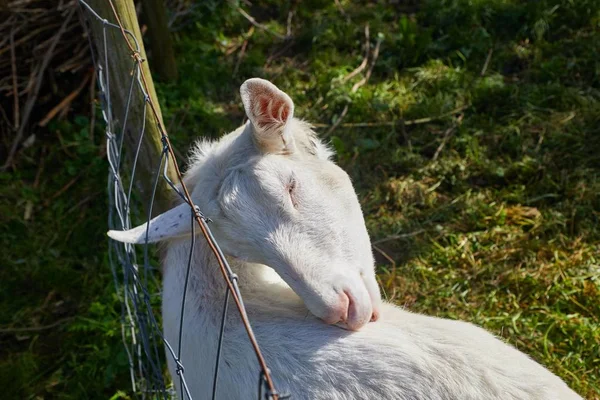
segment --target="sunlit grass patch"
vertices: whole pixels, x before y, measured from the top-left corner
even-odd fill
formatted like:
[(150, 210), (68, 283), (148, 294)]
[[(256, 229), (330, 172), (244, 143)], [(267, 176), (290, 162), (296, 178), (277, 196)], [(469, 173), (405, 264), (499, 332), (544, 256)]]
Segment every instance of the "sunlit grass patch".
[[(275, 33), (286, 34), (290, 12), (291, 40), (283, 40), (250, 24), (229, 2), (199, 2), (183, 28), (174, 33), (180, 81), (157, 84), (166, 124), (176, 148), (182, 153), (197, 136), (216, 137), (239, 126), (245, 116), (238, 96), (239, 84), (256, 75), (271, 80), (295, 99), (297, 115), (319, 125), (317, 131), (337, 149), (337, 160), (350, 174), (360, 196), (376, 255), (378, 276), (386, 297), (409, 310), (478, 323), (545, 365), (586, 398), (600, 399), (600, 31), (600, 1), (433, 0), (394, 2), (334, 2), (321, 0), (282, 4), (271, 0), (242, 6)], [(40, 332), (0, 334), (0, 381), (6, 398), (126, 398), (129, 387), (126, 357), (119, 338), (118, 307), (106, 258), (105, 175), (101, 129), (90, 136), (87, 120), (77, 119), (53, 127), (53, 133), (25, 151), (14, 175), (0, 173), (0, 243), (6, 251), (0, 253), (0, 322), (1, 326), (42, 326), (67, 317), (59, 326)], [(367, 67), (346, 79), (366, 59), (365, 25), (369, 24), (369, 55)], [(354, 90), (372, 65), (371, 78)], [(380, 52), (374, 61), (373, 50), (380, 40)]]

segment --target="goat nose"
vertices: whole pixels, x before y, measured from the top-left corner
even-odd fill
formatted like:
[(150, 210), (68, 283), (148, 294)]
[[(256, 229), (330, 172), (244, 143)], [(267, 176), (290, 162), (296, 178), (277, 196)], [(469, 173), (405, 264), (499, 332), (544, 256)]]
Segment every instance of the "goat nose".
[(349, 330), (358, 330), (373, 318), (373, 308), (368, 294), (365, 289), (362, 293), (359, 289), (357, 292), (344, 291), (349, 299), (348, 312), (348, 316), (346, 323)]
[(323, 318), (324, 322), (328, 324), (335, 324), (339, 322), (346, 322), (348, 318), (348, 314), (350, 302), (350, 299), (346, 292), (342, 292), (339, 296), (337, 304), (331, 310), (325, 318)]

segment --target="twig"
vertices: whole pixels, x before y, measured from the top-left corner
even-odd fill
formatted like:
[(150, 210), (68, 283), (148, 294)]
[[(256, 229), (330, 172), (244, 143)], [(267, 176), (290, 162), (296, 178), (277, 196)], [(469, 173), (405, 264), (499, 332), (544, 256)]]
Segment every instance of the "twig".
[(76, 146), (79, 144), (76, 142), (72, 142), (69, 144), (65, 144), (65, 141), (61, 134), (60, 130), (56, 130), (56, 134), (61, 148), (69, 157), (75, 158), (76, 156), (70, 151), (69, 151), (68, 147)]
[(258, 22), (250, 15), (240, 7), (236, 7), (237, 11), (243, 16), (253, 25), (256, 27), (265, 31), (282, 40), (285, 40), (287, 37), (276, 32), (270, 29), (266, 26)]
[[(11, 17), (6, 18), (2, 24), (0, 26), (0, 30), (5, 32), (6, 28), (6, 27), (14, 25), (15, 19), (16, 21), (16, 16), (14, 15), (9, 16)], [(4, 45), (9, 38), (4, 37), (4, 38), (0, 40), (0, 47)], [(17, 33), (23, 26), (21, 25), (16, 28)], [(0, 10), (3, 10), (2, 6), (0, 1), (0, 3)]]
[(230, 46), (225, 48), (226, 49), (224, 53), (225, 56), (228, 56), (235, 52), (237, 49), (241, 47), (241, 45), (235, 43)]
[[(291, 48), (294, 43), (293, 40), (289, 40), (280, 48), (276, 50), (274, 49), (267, 59), (263, 67), (264, 69), (268, 68), (271, 63), (272, 62), (276, 59), (282, 55), (288, 50)], [(271, 76), (272, 80), (275, 78)], [(293, 61), (294, 57), (292, 57)]]
[(96, 81), (97, 77), (96, 72), (94, 68), (90, 71), (92, 72), (92, 76), (90, 84), (90, 108), (91, 106), (90, 115), (91, 113), (90, 120), (90, 126), (89, 131), (90, 139), (91, 143), (94, 143), (94, 131), (95, 127), (96, 109), (95, 97), (96, 95), (95, 91), (96, 89)]
[[(22, 44), (28, 42), (29, 40), (37, 35), (42, 32), (47, 31), (53, 30), (59, 24), (46, 24), (41, 27), (31, 32), (26, 36), (25, 36), (20, 39), (19, 39), (14, 43), (15, 47), (17, 47)], [(0, 55), (1, 55), (5, 52), (11, 50), (8, 48), (3, 48), (1, 49), (0, 50)]]
[(349, 109), (349, 105), (347, 103), (336, 121), (330, 128), (326, 133), (325, 135), (328, 136), (340, 125), (343, 119), (346, 115)]
[[(375, 122), (353, 123), (348, 123), (338, 124), (342, 127), (361, 128), (369, 127), (390, 126), (394, 126), (397, 124), (402, 123), (406, 126), (422, 124), (427, 123), (441, 119), (456, 114), (469, 108), (470, 104), (462, 106), (445, 113), (433, 117), (429, 117), (411, 120), (403, 120), (389, 121)], [(311, 125), (317, 128), (327, 128), (333, 125), (330, 124), (315, 123)]]
[(290, 10), (288, 14), (287, 22), (286, 37), (290, 37), (292, 36), (291, 34), (292, 20), (295, 12), (292, 10)]
[(367, 71), (364, 78), (355, 84), (352, 88), (351, 92), (354, 93), (362, 86), (367, 83), (370, 78), (371, 75), (379, 55), (380, 46), (382, 41), (382, 40), (381, 36), (377, 41), (375, 48), (373, 52), (373, 59), (372, 59), (370, 68)]
[(12, 163), (14, 156), (19, 145), (24, 132), (25, 127), (37, 98), (43, 79), (44, 72), (53, 56), (54, 50), (61, 37), (64, 32), (76, 9), (74, 6), (65, 19), (57, 34), (56, 34), (45, 55), (38, 73), (35, 85), (33, 91), (29, 94), (22, 118), (21, 123), (14, 140), (5, 163), (2, 168), (2, 170), (6, 170)]
[(60, 319), (51, 324), (47, 325), (31, 327), (13, 328), (0, 328), (0, 334), (20, 333), (23, 332), (34, 332), (51, 329), (60, 325), (64, 324), (64, 323), (74, 319), (76, 317), (73, 316)]
[(432, 162), (433, 161), (437, 160), (438, 157), (441, 152), (442, 151), (451, 135), (453, 134), (456, 129), (456, 125), (453, 125), (444, 132), (444, 135), (442, 141), (436, 150), (432, 158)]
[(244, 56), (248, 43), (248, 39), (245, 39), (243, 43), (239, 54), (238, 55), (237, 60), (232, 74), (232, 78), (236, 76), (239, 69), (239, 67)]
[(176, 28), (174, 26), (175, 22), (180, 18), (190, 14), (197, 8), (201, 5), (199, 3), (188, 5), (187, 2), (176, 2), (176, 10), (171, 10), (172, 14), (168, 22), (168, 26), (170, 31), (179, 30), (180, 27)]
[(344, 83), (349, 80), (355, 76), (367, 67), (368, 63), (368, 59), (370, 52), (369, 24), (367, 23), (365, 26), (365, 55), (361, 64), (355, 69), (343, 78), (342, 78), (341, 82)]
[(84, 46), (82, 46), (78, 49), (80, 50), (74, 49), (75, 56), (71, 57), (55, 69), (60, 72), (72, 71), (76, 71), (87, 65), (86, 61), (88, 61), (89, 55), (88, 53), (90, 49)]
[(419, 235), (420, 234), (425, 232), (424, 228), (405, 234), (392, 235), (382, 239), (377, 240), (372, 242), (372, 246), (391, 241), (404, 239)]
[(81, 206), (85, 204), (99, 195), (103, 193), (103, 191), (98, 191), (86, 197), (76, 204), (66, 211), (64, 215), (65, 215), (69, 214), (75, 210), (80, 208)]
[(401, 132), (402, 136), (407, 144), (409, 152), (413, 153), (412, 152), (412, 143), (408, 134), (406, 130), (406, 122), (402, 118), (399, 122), (399, 128)]
[(489, 48), (491, 49), (489, 50), (485, 61), (482, 69), (480, 75), (482, 77), (484, 76), (487, 70), (489, 63), (490, 63), (493, 52), (493, 48)]
[(19, 93), (19, 97), (25, 94), (30, 93), (35, 85), (36, 81), (35, 77), (36, 77), (41, 66), (41, 65), (37, 64), (36, 65), (32, 65), (32, 68), (30, 72), (29, 77), (27, 80), (27, 84), (23, 90)]
[(457, 117), (457, 118), (451, 127), (446, 130), (443, 137), (442, 141), (436, 150), (432, 158), (432, 162), (436, 160), (451, 136), (456, 130), (458, 126), (462, 121), (463, 114), (462, 116), (462, 114)]
[(347, 23), (350, 23), (351, 21), (350, 17), (345, 11), (343, 8), (343, 7), (339, 1), (340, 0), (334, 0), (336, 5), (343, 17), (345, 17)]
[[(354, 84), (351, 90), (351, 93), (356, 93), (360, 87), (367, 83), (370, 77), (374, 67), (379, 55), (380, 46), (382, 41), (382, 37), (379, 37), (376, 44), (375, 48), (373, 52), (373, 56), (370, 67), (364, 77), (358, 82)], [(329, 136), (341, 123), (341, 122), (347, 113), (349, 108), (349, 104), (346, 104), (342, 112), (337, 120), (324, 135)], [(365, 29), (365, 34), (368, 35), (368, 24)]]
[(396, 264), (392, 257), (387, 254), (387, 253), (377, 246), (373, 244), (372, 245), (373, 249), (377, 251), (380, 254), (387, 260), (392, 264), (393, 268), (397, 267), (396, 266)]
[[(9, 127), (10, 130), (13, 130), (12, 122), (11, 122), (6, 113), (6, 112), (2, 106), (0, 104), (0, 115), (5, 122), (6, 122), (6, 126)], [(8, 136), (9, 135), (4, 136), (7, 138)]]
[(45, 126), (60, 112), (65, 108), (68, 108), (72, 101), (76, 98), (86, 85), (90, 78), (93, 73), (90, 71), (84, 78), (84, 79), (78, 87), (68, 95), (57, 105), (50, 110), (47, 114), (38, 124), (41, 128)]
[(446, 113), (441, 114), (437, 116), (418, 119), (406, 121), (405, 120), (404, 125), (409, 125), (422, 124), (434, 121), (434, 120), (438, 120), (458, 113), (467, 109), (471, 106), (471, 104), (468, 104), (461, 106)]
[(79, 180), (83, 174), (83, 170), (60, 189), (47, 199), (43, 204), (44, 207), (46, 207), (55, 199), (61, 195), (65, 192)]
[(12, 82), (13, 87), (14, 105), (13, 113), (14, 117), (14, 128), (15, 130), (19, 129), (19, 123), (20, 117), (18, 89), (17, 80), (16, 60), (14, 40), (14, 29), (11, 29), (10, 35), (11, 55)]
[(237, 74), (242, 60), (245, 55), (245, 54), (250, 37), (253, 35), (254, 31), (254, 26), (252, 26), (249, 30), (243, 43), (241, 47), (240, 53), (238, 55), (237, 60), (232, 75), (234, 78)]
[(61, 109), (58, 115), (58, 119), (64, 119), (68, 113), (69, 109), (69, 107), (65, 107)]
[[(39, 164), (34, 180), (32, 187), (34, 190), (38, 188), (40, 181), (41, 175), (44, 168), (46, 155), (46, 146), (44, 146), (41, 151), (41, 154)], [(33, 211), (33, 200), (28, 200), (25, 207), (24, 220), (27, 221), (31, 219)]]

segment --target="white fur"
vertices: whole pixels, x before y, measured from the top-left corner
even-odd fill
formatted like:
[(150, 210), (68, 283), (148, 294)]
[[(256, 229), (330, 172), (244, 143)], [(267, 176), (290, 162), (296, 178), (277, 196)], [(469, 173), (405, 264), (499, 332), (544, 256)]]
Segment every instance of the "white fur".
[[(191, 166), (184, 177), (195, 203), (213, 222), (211, 228), (239, 279), (249, 317), (278, 389), (297, 399), (521, 399), (580, 399), (560, 379), (519, 351), (472, 324), (414, 314), (380, 300), (369, 241), (360, 207), (348, 176), (329, 159), (332, 152), (317, 139), (307, 124), (293, 118), (293, 102), (270, 82), (255, 79), (242, 85), (242, 98), (251, 122), (215, 142), (200, 142), (191, 153)], [(210, 399), (220, 319), (225, 290), (220, 271), (204, 239), (196, 240), (184, 313), (182, 355), (186, 379), (194, 399)], [(190, 211), (178, 207), (151, 221), (147, 230), (151, 242), (168, 237), (164, 265), (163, 320), (165, 337), (177, 352), (182, 296), (190, 243), (184, 228), (190, 226)], [(218, 399), (255, 399), (258, 388), (259, 367), (236, 310), (228, 316), (219, 376)], [(138, 244), (146, 239), (145, 225), (124, 233), (110, 232), (111, 238)], [(167, 356), (171, 374), (180, 393), (174, 360)], [(253, 104), (257, 97), (266, 96), (275, 102), (260, 107)], [(264, 112), (277, 123), (259, 124), (257, 120)], [(291, 107), (282, 115), (280, 107)], [(322, 320), (348, 328), (325, 324)], [(378, 321), (367, 323), (371, 316)]]

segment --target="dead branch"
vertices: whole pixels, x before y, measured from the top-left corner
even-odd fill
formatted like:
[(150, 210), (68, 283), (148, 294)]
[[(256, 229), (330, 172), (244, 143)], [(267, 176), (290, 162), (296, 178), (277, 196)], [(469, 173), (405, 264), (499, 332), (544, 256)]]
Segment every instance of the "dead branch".
[[(379, 52), (382, 41), (382, 37), (379, 37), (374, 50), (372, 59), (371, 64), (364, 77), (358, 82), (354, 84), (350, 92), (352, 93), (356, 93), (360, 87), (367, 83), (371, 75), (379, 55)], [(326, 133), (325, 135), (328, 136), (340, 125), (343, 119), (347, 114), (349, 108), (349, 104), (346, 104), (342, 112), (339, 117)], [(365, 33), (368, 39), (368, 24), (365, 28)]]
[(253, 25), (258, 28), (265, 31), (278, 38), (279, 39), (283, 40), (287, 39), (287, 36), (282, 35), (270, 29), (266, 26), (258, 22), (250, 15), (240, 7), (236, 7), (236, 10), (243, 16)]
[(346, 20), (347, 24), (351, 22), (351, 18), (350, 17), (345, 11), (339, 0), (335, 0), (335, 4), (338, 9), (342, 15)]
[(392, 264), (393, 268), (397, 267), (396, 266), (396, 264), (392, 257), (390, 256), (383, 250), (379, 247), (373, 244), (372, 245), (373, 249), (375, 250), (381, 255), (388, 261)]
[(373, 59), (372, 59), (370, 67), (364, 77), (352, 87), (351, 92), (354, 93), (362, 86), (367, 83), (370, 78), (371, 75), (379, 55), (380, 46), (382, 42), (382, 38), (380, 37), (377, 41), (375, 48), (373, 52)]
[(342, 78), (341, 82), (344, 83), (352, 78), (361, 72), (366, 68), (368, 64), (368, 60), (370, 52), (370, 38), (369, 25), (368, 22), (365, 26), (365, 55), (362, 62), (358, 67), (343, 78)]
[(432, 162), (436, 160), (453, 133), (454, 133), (462, 121), (462, 113), (456, 120), (451, 127), (446, 130), (443, 137), (442, 141), (436, 150), (432, 158)]
[[(402, 120), (375, 122), (353, 123), (343, 123), (338, 125), (345, 128), (361, 128), (372, 127), (391, 126), (395, 126), (399, 124), (406, 126), (423, 124), (442, 119), (452, 115), (454, 115), (469, 108), (471, 104), (467, 104), (452, 110), (446, 113), (441, 114), (437, 116), (423, 118), (411, 120)], [(332, 126), (331, 124), (316, 123), (311, 125), (316, 128), (326, 128)]]
[(372, 246), (391, 241), (406, 239), (415, 236), (419, 235), (425, 232), (424, 228), (405, 234), (392, 235), (382, 239), (377, 240), (372, 242)]
[(48, 325), (40, 326), (29, 327), (13, 328), (0, 328), (0, 334), (10, 334), (17, 333), (32, 332), (36, 332), (50, 329), (54, 328), (74, 319), (75, 317), (72, 316), (60, 319)]
[(493, 48), (489, 48), (491, 49), (489, 50), (485, 61), (482, 69), (480, 73), (480, 75), (482, 78), (485, 74), (487, 70), (489, 63), (490, 63), (493, 52)]
[(49, 121), (53, 119), (56, 115), (64, 109), (69, 107), (72, 101), (76, 98), (86, 85), (91, 77), (92, 72), (89, 72), (84, 78), (84, 79), (78, 87), (68, 95), (57, 105), (50, 110), (47, 114), (38, 124), (41, 128), (42, 127), (46, 126)]
[(247, 34), (246, 33), (245, 38), (241, 47), (240, 53), (238, 55), (236, 63), (233, 72), (232, 76), (234, 77), (236, 76), (246, 51), (248, 44), (249, 40), (253, 34), (255, 29), (253, 25), (249, 30)]
[(31, 112), (35, 104), (43, 79), (44, 73), (48, 65), (54, 54), (54, 50), (62, 35), (65, 31), (71, 19), (75, 12), (76, 8), (72, 7), (58, 32), (54, 37), (43, 59), (36, 77), (35, 84), (32, 92), (29, 93), (20, 125), (12, 145), (5, 163), (1, 169), (6, 170), (10, 165), (11, 167), (13, 158), (20, 143)]
[(16, 60), (14, 40), (14, 29), (11, 29), (10, 37), (11, 55), (12, 82), (13, 87), (14, 107), (13, 111), (14, 121), (13, 125), (15, 130), (19, 130), (19, 121), (20, 117), (19, 112), (19, 101), (17, 81), (17, 73)]

